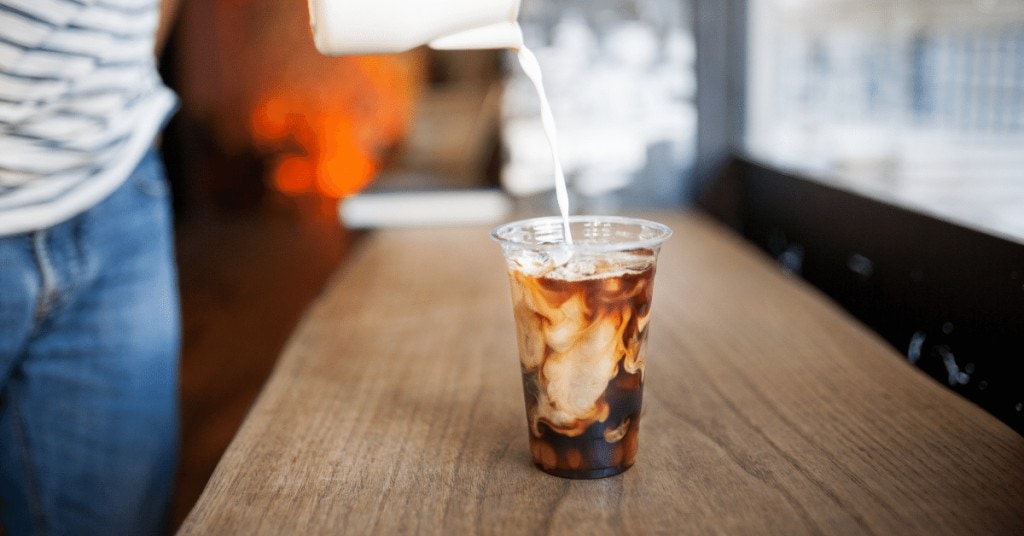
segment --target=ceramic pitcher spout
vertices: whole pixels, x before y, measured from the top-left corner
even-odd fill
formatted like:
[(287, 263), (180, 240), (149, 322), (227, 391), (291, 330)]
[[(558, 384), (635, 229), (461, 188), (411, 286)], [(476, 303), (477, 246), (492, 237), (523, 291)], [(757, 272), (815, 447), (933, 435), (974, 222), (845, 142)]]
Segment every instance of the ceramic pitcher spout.
[(432, 48), (442, 50), (477, 49), (520, 49), (523, 45), (523, 36), (518, 24), (515, 20), (463, 31), (435, 39), (428, 44)]

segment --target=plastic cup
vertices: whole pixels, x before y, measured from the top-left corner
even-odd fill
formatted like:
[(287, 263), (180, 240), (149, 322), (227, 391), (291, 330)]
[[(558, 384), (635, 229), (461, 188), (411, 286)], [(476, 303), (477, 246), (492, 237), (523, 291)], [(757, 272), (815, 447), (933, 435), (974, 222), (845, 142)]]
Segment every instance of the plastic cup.
[(651, 221), (613, 216), (577, 216), (569, 218), (573, 244), (567, 246), (561, 217), (536, 218), (500, 225), (490, 236), (501, 245), (508, 268), (529, 431), (529, 444), (534, 465), (548, 474), (575, 479), (603, 478), (621, 473), (633, 465), (637, 456), (650, 313), (656, 262), (662, 244), (672, 233), (668, 227)]

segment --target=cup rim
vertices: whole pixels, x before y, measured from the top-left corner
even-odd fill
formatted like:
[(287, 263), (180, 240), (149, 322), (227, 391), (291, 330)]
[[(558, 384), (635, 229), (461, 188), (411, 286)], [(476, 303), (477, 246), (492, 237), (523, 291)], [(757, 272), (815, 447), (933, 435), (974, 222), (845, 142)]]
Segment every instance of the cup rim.
[[(646, 227), (655, 231), (655, 235), (649, 238), (606, 243), (574, 242), (572, 248), (578, 251), (617, 251), (644, 248), (657, 248), (674, 233), (671, 228), (661, 223), (641, 218), (607, 215), (573, 215), (568, 218), (570, 224), (591, 221), (632, 225)], [(544, 216), (517, 220), (499, 225), (492, 230), (490, 234), (491, 239), (503, 246), (520, 246), (540, 250), (558, 247), (565, 247), (565, 241), (529, 243), (522, 241), (516, 241), (505, 235), (513, 229), (535, 227), (541, 225), (554, 225), (561, 230), (563, 221), (561, 216)]]

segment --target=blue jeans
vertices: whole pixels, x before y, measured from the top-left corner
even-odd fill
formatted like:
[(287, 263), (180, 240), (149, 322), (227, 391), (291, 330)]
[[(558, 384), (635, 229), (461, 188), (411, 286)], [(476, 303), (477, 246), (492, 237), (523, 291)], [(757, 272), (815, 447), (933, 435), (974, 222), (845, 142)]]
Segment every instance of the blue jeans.
[(140, 535), (165, 533), (178, 449), (178, 410), (177, 399), (180, 323), (168, 189), (159, 155), (150, 151), (124, 185), (91, 210), (50, 229), (0, 238), (0, 519), (9, 534), (71, 534)]

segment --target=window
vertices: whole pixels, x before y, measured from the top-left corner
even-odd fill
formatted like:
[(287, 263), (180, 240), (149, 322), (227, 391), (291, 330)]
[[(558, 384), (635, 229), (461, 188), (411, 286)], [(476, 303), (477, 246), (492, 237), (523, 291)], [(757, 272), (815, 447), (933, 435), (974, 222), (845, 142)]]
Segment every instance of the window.
[(747, 129), (744, 149), (754, 158), (828, 183), (1024, 243), (1024, 2), (985, 0), (749, 0)]

